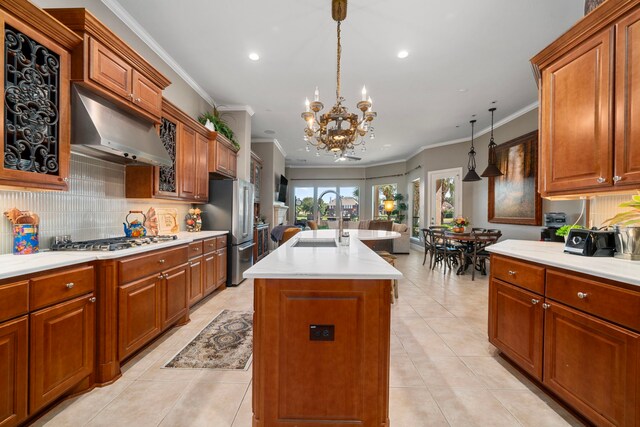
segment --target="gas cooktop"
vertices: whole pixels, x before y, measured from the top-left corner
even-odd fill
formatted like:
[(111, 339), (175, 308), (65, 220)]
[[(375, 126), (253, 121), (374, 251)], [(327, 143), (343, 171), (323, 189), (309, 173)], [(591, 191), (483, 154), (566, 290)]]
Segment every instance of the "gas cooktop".
[(137, 238), (129, 237), (119, 237), (103, 239), (74, 242), (71, 241), (54, 243), (51, 247), (51, 251), (113, 251), (120, 250), (169, 241), (177, 239), (176, 235), (162, 235), (158, 236), (146, 236)]

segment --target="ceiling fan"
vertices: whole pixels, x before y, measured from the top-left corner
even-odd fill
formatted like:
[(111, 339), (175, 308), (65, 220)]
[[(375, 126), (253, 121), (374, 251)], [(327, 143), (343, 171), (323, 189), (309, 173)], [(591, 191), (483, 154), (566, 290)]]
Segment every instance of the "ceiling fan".
[(354, 156), (350, 155), (342, 154), (333, 161), (336, 162), (355, 161), (359, 161), (362, 159), (359, 157)]

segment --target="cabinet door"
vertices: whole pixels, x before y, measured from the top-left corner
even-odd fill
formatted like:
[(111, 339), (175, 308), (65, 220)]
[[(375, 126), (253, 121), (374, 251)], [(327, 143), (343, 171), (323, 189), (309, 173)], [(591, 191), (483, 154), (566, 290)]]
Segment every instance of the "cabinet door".
[(201, 300), (204, 295), (204, 281), (205, 275), (204, 268), (204, 257), (201, 256), (190, 260), (189, 265), (190, 278), (189, 285), (189, 307)]
[(493, 278), (490, 283), (489, 300), (489, 341), (520, 366), (524, 370), (539, 380), (542, 380), (543, 319), (542, 297), (518, 287), (513, 286)]
[(164, 329), (174, 324), (187, 313), (188, 309), (189, 281), (189, 275), (188, 264), (184, 264), (163, 273), (164, 279), (162, 282), (162, 328)]
[(544, 187), (542, 193), (569, 192), (610, 187), (612, 183), (613, 134), (612, 129), (612, 56), (611, 48), (613, 33), (612, 29), (598, 34), (545, 69), (542, 76), (541, 139), (541, 149), (540, 164)]
[(196, 193), (195, 198), (200, 202), (206, 202), (208, 199), (209, 175), (208, 166), (208, 139), (198, 133), (196, 143), (196, 166), (195, 170), (196, 188)]
[(180, 137), (178, 143), (180, 155), (179, 160), (178, 182), (180, 190), (179, 194), (181, 198), (191, 199), (195, 199), (196, 191), (196, 132), (185, 124), (181, 125)]
[(235, 151), (228, 149), (228, 165), (227, 163), (228, 168), (228, 172), (230, 176), (234, 178), (237, 177), (237, 154)]
[(4, 62), (2, 106), (0, 110), (0, 145), (3, 156), (0, 165), (0, 185), (66, 190), (69, 172), (70, 152), (70, 55), (66, 50), (37, 31), (4, 13), (0, 13), (0, 23), (3, 27), (4, 48), (1, 55)]
[(137, 71), (133, 69), (132, 74), (132, 85), (133, 101), (136, 105), (145, 110), (155, 117), (160, 117), (162, 110), (162, 89), (156, 85)]
[(260, 191), (261, 179), (262, 167), (260, 164), (256, 163), (254, 173), (254, 199), (255, 203), (259, 203), (260, 201)]
[(217, 278), (216, 283), (216, 287), (218, 287), (226, 284), (227, 278), (227, 249), (221, 249), (217, 251), (216, 264), (216, 276)]
[(597, 425), (636, 425), (638, 413), (638, 364), (639, 336), (626, 330), (555, 302), (547, 300), (549, 306), (545, 312), (544, 384), (560, 397)]
[(89, 67), (89, 78), (95, 82), (103, 86), (123, 98), (132, 101), (133, 95), (133, 81), (132, 83), (133, 71), (132, 66), (126, 61), (115, 53), (91, 37), (89, 43), (90, 54)]
[(222, 173), (228, 174), (229, 170), (229, 154), (230, 150), (222, 143), (218, 142), (216, 145), (216, 170)]
[(24, 316), (18, 319), (0, 324), (0, 427), (17, 426), (27, 415), (28, 356), (28, 317)]
[(216, 270), (216, 263), (218, 256), (218, 252), (214, 252), (204, 256), (204, 261), (203, 268), (204, 282), (203, 286), (204, 290), (204, 295), (207, 295), (212, 292), (216, 289), (218, 280)]
[(616, 125), (615, 150), (615, 175), (614, 180), (616, 185), (627, 185), (640, 183), (640, 122), (640, 8), (635, 11), (616, 25)]
[(30, 314), (30, 402), (29, 406), (32, 413), (36, 411), (71, 389), (83, 379), (93, 372), (95, 353), (95, 299), (92, 293)]
[(172, 166), (160, 166), (156, 168), (155, 190), (155, 194), (159, 196), (166, 196), (172, 198), (178, 197), (177, 164), (177, 155), (178, 121), (170, 117), (161, 117), (159, 133), (160, 138), (172, 162)]
[(118, 319), (119, 360), (122, 360), (140, 348), (161, 332), (161, 284), (163, 279), (161, 275), (153, 275), (120, 287), (118, 291), (119, 306), (118, 311)]

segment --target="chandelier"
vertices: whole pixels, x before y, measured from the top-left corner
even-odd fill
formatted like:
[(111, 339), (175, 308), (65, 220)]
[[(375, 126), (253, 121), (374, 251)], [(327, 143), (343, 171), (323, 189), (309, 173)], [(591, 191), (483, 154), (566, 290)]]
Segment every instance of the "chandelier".
[(347, 8), (347, 0), (332, 0), (332, 17), (337, 23), (337, 66), (336, 103), (327, 113), (319, 114), (325, 106), (320, 102), (318, 88), (316, 87), (313, 101), (305, 100), (306, 111), (300, 115), (308, 123), (304, 130), (304, 140), (308, 143), (306, 148), (309, 152), (311, 147), (316, 147), (318, 157), (321, 150), (332, 152), (337, 158), (350, 152), (353, 156), (355, 146), (362, 146), (362, 151), (365, 151), (365, 138), (367, 134), (374, 140), (373, 128), (370, 124), (377, 114), (372, 109), (372, 102), (370, 97), (367, 98), (366, 87), (362, 88), (362, 100), (357, 104), (357, 108), (362, 112), (362, 117), (355, 113), (350, 113), (347, 108), (342, 105), (344, 99), (341, 95), (341, 70), (340, 63), (342, 50), (341, 45), (341, 22), (346, 18)]

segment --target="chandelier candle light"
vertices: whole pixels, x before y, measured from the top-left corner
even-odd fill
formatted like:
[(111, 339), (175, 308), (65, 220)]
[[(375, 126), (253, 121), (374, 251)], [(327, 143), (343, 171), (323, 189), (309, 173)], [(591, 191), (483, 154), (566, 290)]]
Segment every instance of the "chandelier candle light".
[(348, 112), (347, 108), (342, 105), (344, 99), (341, 95), (341, 70), (340, 63), (342, 50), (341, 45), (341, 22), (346, 18), (347, 8), (347, 0), (332, 0), (332, 17), (337, 23), (337, 67), (336, 104), (325, 114), (317, 115), (325, 107), (320, 100), (318, 87), (314, 90), (314, 101), (305, 100), (306, 110), (300, 115), (307, 123), (304, 139), (307, 143), (307, 152), (312, 146), (317, 148), (317, 155), (322, 149), (334, 153), (335, 157), (343, 156), (349, 152), (353, 155), (355, 146), (362, 146), (362, 151), (365, 151), (365, 136), (369, 133), (371, 139), (374, 139), (373, 127), (369, 126), (377, 114), (373, 111), (371, 98), (367, 96), (366, 86), (362, 90), (362, 99), (356, 106), (362, 113), (361, 117), (357, 114)]

